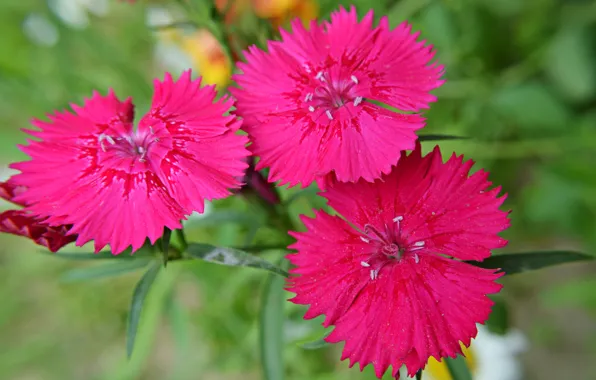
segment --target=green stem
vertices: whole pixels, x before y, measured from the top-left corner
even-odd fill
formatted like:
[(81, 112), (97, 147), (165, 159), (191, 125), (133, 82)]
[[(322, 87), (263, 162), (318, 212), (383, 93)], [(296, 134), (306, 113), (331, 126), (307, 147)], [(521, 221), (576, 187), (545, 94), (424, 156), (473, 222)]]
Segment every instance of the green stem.
[(188, 244), (184, 230), (183, 231), (183, 228), (175, 230), (176, 236), (179, 241), (181, 248), (182, 251), (186, 251)]

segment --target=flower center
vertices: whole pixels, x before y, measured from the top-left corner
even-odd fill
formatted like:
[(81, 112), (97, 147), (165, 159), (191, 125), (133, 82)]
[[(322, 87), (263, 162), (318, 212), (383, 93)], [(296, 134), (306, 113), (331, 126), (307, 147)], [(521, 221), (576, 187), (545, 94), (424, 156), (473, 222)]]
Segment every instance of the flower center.
[(313, 92), (310, 92), (305, 95), (304, 101), (308, 106), (308, 111), (313, 112), (318, 111), (325, 114), (329, 120), (333, 120), (333, 115), (336, 110), (344, 106), (349, 102), (353, 102), (353, 106), (357, 106), (363, 101), (363, 97), (357, 95), (357, 87), (359, 82), (356, 76), (352, 75), (348, 78), (334, 78), (326, 72), (320, 71), (315, 78), (318, 83)]
[(154, 136), (155, 134), (152, 127), (149, 127), (149, 133), (145, 132), (134, 132), (128, 135), (113, 136), (103, 133), (98, 136), (98, 142), (102, 151), (107, 152), (109, 151), (115, 153), (119, 156), (128, 158), (137, 159), (141, 162), (145, 162), (148, 153), (150, 148), (154, 143), (159, 142), (159, 138)]
[(368, 260), (360, 262), (362, 267), (369, 268), (371, 280), (375, 280), (378, 276), (381, 269), (388, 264), (401, 262), (404, 258), (412, 258), (417, 264), (420, 259), (418, 253), (416, 252), (424, 248), (424, 240), (410, 244), (402, 237), (401, 226), (402, 216), (398, 216), (392, 220), (396, 225), (386, 226), (385, 231), (381, 232), (377, 228), (370, 224), (364, 225), (364, 235), (359, 238), (372, 246), (372, 251)]

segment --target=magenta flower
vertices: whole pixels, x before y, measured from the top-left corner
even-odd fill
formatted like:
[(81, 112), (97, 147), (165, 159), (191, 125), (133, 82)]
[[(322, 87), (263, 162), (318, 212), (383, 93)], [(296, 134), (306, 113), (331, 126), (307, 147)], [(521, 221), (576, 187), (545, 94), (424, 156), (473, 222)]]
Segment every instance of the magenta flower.
[(194, 211), (203, 212), (204, 201), (226, 197), (232, 189), (238, 188), (247, 165), (245, 161), (249, 153), (245, 146), (248, 137), (235, 134), (241, 125), (236, 116), (226, 114), (234, 102), (229, 99), (214, 100), (216, 93), (213, 87), (200, 87), (200, 80), (192, 80), (188, 70), (175, 82), (168, 73), (163, 82), (156, 80), (151, 110), (140, 120), (137, 130), (133, 128), (133, 106), (130, 98), (122, 103), (111, 90), (105, 98), (97, 93), (82, 106), (71, 105), (75, 113), (64, 112), (49, 116), (50, 122), (36, 121), (32, 123), (41, 130), (28, 132), (39, 139), (20, 149), (32, 157), (30, 161), (13, 164), (22, 173), (13, 177), (16, 184), (24, 186), (28, 189), (15, 199), (26, 202), (28, 211), (52, 226), (72, 224), (71, 234), (78, 234), (77, 246), (94, 239), (96, 252), (109, 244), (113, 253), (118, 254), (131, 245), (134, 251), (140, 248), (148, 237), (152, 243), (162, 235), (165, 226), (171, 229), (181, 228), (181, 220)]
[[(10, 210), (0, 213), (0, 232), (7, 233), (28, 238), (32, 240), (37, 244), (48, 248), (50, 251), (55, 252), (64, 246), (76, 240), (76, 235), (67, 235), (71, 226), (51, 226), (36, 218), (26, 211), (22, 210)], [(10, 181), (0, 183), (0, 198), (1, 198), (20, 206), (26, 205), (15, 201), (15, 197), (26, 189), (16, 186)]]
[(292, 22), (292, 32), (281, 31), (283, 40), (270, 42), (266, 53), (253, 46), (246, 53), (247, 63), (237, 64), (243, 73), (233, 77), (240, 87), (230, 90), (237, 99), (237, 112), (244, 120), (244, 127), (251, 137), (251, 149), (260, 159), (257, 169), (270, 168), (269, 181), (308, 186), (316, 177), (334, 172), (340, 181), (357, 181), (360, 177), (370, 182), (388, 172), (400, 157), (400, 151), (413, 149), (417, 137), (414, 132), (424, 126), (424, 120), (420, 115), (397, 113), (378, 104), (385, 104), (403, 111), (415, 112), (428, 107), (435, 97), (428, 92), (442, 85), (443, 66), (430, 63), (434, 55), (431, 47), (416, 41), (418, 33), (412, 34), (410, 26), (404, 22), (394, 30), (390, 29), (387, 17), (383, 17), (377, 27), (373, 27), (373, 14), (371, 10), (359, 23), (355, 8), (349, 10), (341, 9), (331, 15), (331, 22), (311, 23), (309, 31), (305, 29), (299, 20)]
[(505, 245), (507, 241), (496, 235), (509, 226), (508, 213), (498, 210), (506, 196), (499, 197), (500, 187), (489, 189), (488, 174), (482, 170), (468, 177), (472, 163), (454, 155), (444, 164), (438, 147), (428, 155), (421, 158), (420, 145), (408, 157), (404, 154), (392, 172), (373, 183), (364, 182), (330, 184), (325, 196), (333, 208), (346, 219), (319, 210), (312, 219), (303, 217), (307, 232), (291, 232), (298, 241), (290, 247), (298, 252), (287, 256), (296, 267), (292, 272), (289, 290), (297, 295), (290, 301), (310, 306), (304, 318), (309, 319), (322, 314), (326, 316), (323, 326), (336, 326), (326, 340), (333, 343), (345, 341), (342, 359), (350, 358), (350, 367), (359, 361), (361, 370), (371, 362), (379, 379), (391, 364), (396, 379), (400, 367), (405, 364), (411, 376), (424, 367), (431, 356), (439, 359), (461, 353), (460, 340), (466, 347), (477, 333), (476, 324), (487, 321), (493, 302), (485, 295), (498, 292), (502, 286), (494, 281), (503, 274), (477, 267), (463, 260), (481, 261), (491, 255), (491, 250)]

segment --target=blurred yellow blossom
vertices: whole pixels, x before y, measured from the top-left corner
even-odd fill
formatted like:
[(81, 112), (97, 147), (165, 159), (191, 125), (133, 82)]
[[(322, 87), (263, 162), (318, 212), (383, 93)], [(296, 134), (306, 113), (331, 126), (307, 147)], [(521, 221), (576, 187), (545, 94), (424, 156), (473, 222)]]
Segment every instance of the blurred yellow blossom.
[[(429, 377), (428, 374), (434, 380), (452, 380), (451, 376), (448, 371), (447, 366), (444, 360), (440, 362), (435, 359), (436, 358), (431, 357), (428, 362), (426, 367), (424, 371), (425, 377)], [(471, 373), (474, 373), (476, 370), (476, 363), (475, 356), (472, 350), (462, 345), (462, 350), (465, 356), (466, 363)]]
[(194, 66), (202, 76), (204, 84), (214, 84), (219, 88), (224, 88), (230, 81), (232, 70), (231, 64), (222, 47), (218, 40), (207, 30), (197, 30), (191, 34), (183, 36), (182, 41), (182, 49), (190, 58)]
[[(319, 10), (318, 2), (315, 0), (216, 0), (216, 5), (220, 11), (226, 11), (225, 20), (229, 23), (234, 22), (241, 13), (247, 11), (250, 6), (253, 11), (258, 17), (271, 20), (273, 25), (277, 27), (288, 21), (297, 17), (307, 23), (318, 16)], [(228, 1), (233, 1), (229, 5)]]

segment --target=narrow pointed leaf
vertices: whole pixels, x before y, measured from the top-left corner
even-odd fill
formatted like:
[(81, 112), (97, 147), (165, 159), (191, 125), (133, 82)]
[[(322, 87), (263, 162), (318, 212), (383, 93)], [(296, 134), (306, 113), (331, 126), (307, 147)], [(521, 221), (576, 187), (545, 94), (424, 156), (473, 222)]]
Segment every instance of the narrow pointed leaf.
[(128, 318), (127, 333), (127, 343), (126, 341), (127, 355), (129, 359), (132, 354), (142, 310), (147, 295), (161, 267), (161, 262), (154, 262), (150, 268), (143, 276), (137, 284), (134, 290), (131, 302), (131, 305)]
[(464, 356), (459, 355), (455, 358), (446, 357), (442, 360), (444, 360), (450, 374), (452, 380), (472, 380), (472, 377), (468, 368)]
[(416, 375), (416, 380), (421, 380), (422, 378), (422, 370), (421, 370), (417, 372)]
[(463, 140), (468, 139), (467, 137), (451, 135), (433, 134), (429, 134), (427, 135), (422, 135), (418, 138), (420, 142), (431, 141), (456, 140)]
[(123, 253), (119, 255), (115, 256), (109, 252), (102, 251), (97, 253), (89, 252), (84, 252), (80, 253), (74, 252), (59, 252), (52, 253), (48, 251), (43, 251), (44, 254), (50, 254), (56, 257), (69, 260), (75, 260), (79, 261), (104, 259), (123, 260), (128, 260), (136, 258), (129, 254)]
[(330, 336), (330, 332), (326, 332), (322, 337), (313, 341), (308, 342), (301, 344), (302, 349), (313, 350), (323, 348), (328, 346), (331, 344), (324, 340), (329, 334)]
[(250, 254), (250, 253), (236, 249), (223, 247), (218, 247), (207, 244), (194, 243), (189, 245), (186, 252), (191, 258), (199, 259), (218, 264), (230, 266), (241, 266), (262, 269), (275, 273), (282, 276), (288, 277), (289, 275), (285, 270), (259, 257)]
[(283, 329), (284, 321), (284, 306), (285, 302), (284, 293), (284, 287), (285, 279), (270, 273), (266, 280), (261, 301), (261, 306), (259, 324), (259, 330), (261, 361), (265, 380), (283, 380), (284, 376), (284, 359), (283, 361), (284, 343)]
[(66, 282), (73, 282), (85, 280), (97, 279), (111, 277), (135, 271), (144, 267), (151, 261), (147, 258), (139, 258), (134, 260), (123, 260), (101, 265), (74, 269), (67, 272), (61, 276), (61, 281)]
[(595, 260), (594, 256), (572, 251), (544, 251), (540, 252), (512, 253), (492, 256), (481, 262), (469, 262), (472, 264), (484, 268), (489, 268), (494, 269), (499, 268), (508, 275), (510, 275), (543, 268), (560, 264), (588, 260)]
[(233, 210), (216, 210), (218, 211), (213, 211), (203, 217), (197, 218), (193, 218), (183, 223), (185, 227), (193, 228), (203, 226), (217, 226), (223, 223), (233, 223), (248, 226), (252, 226), (256, 223), (260, 223), (259, 218), (247, 213)]

